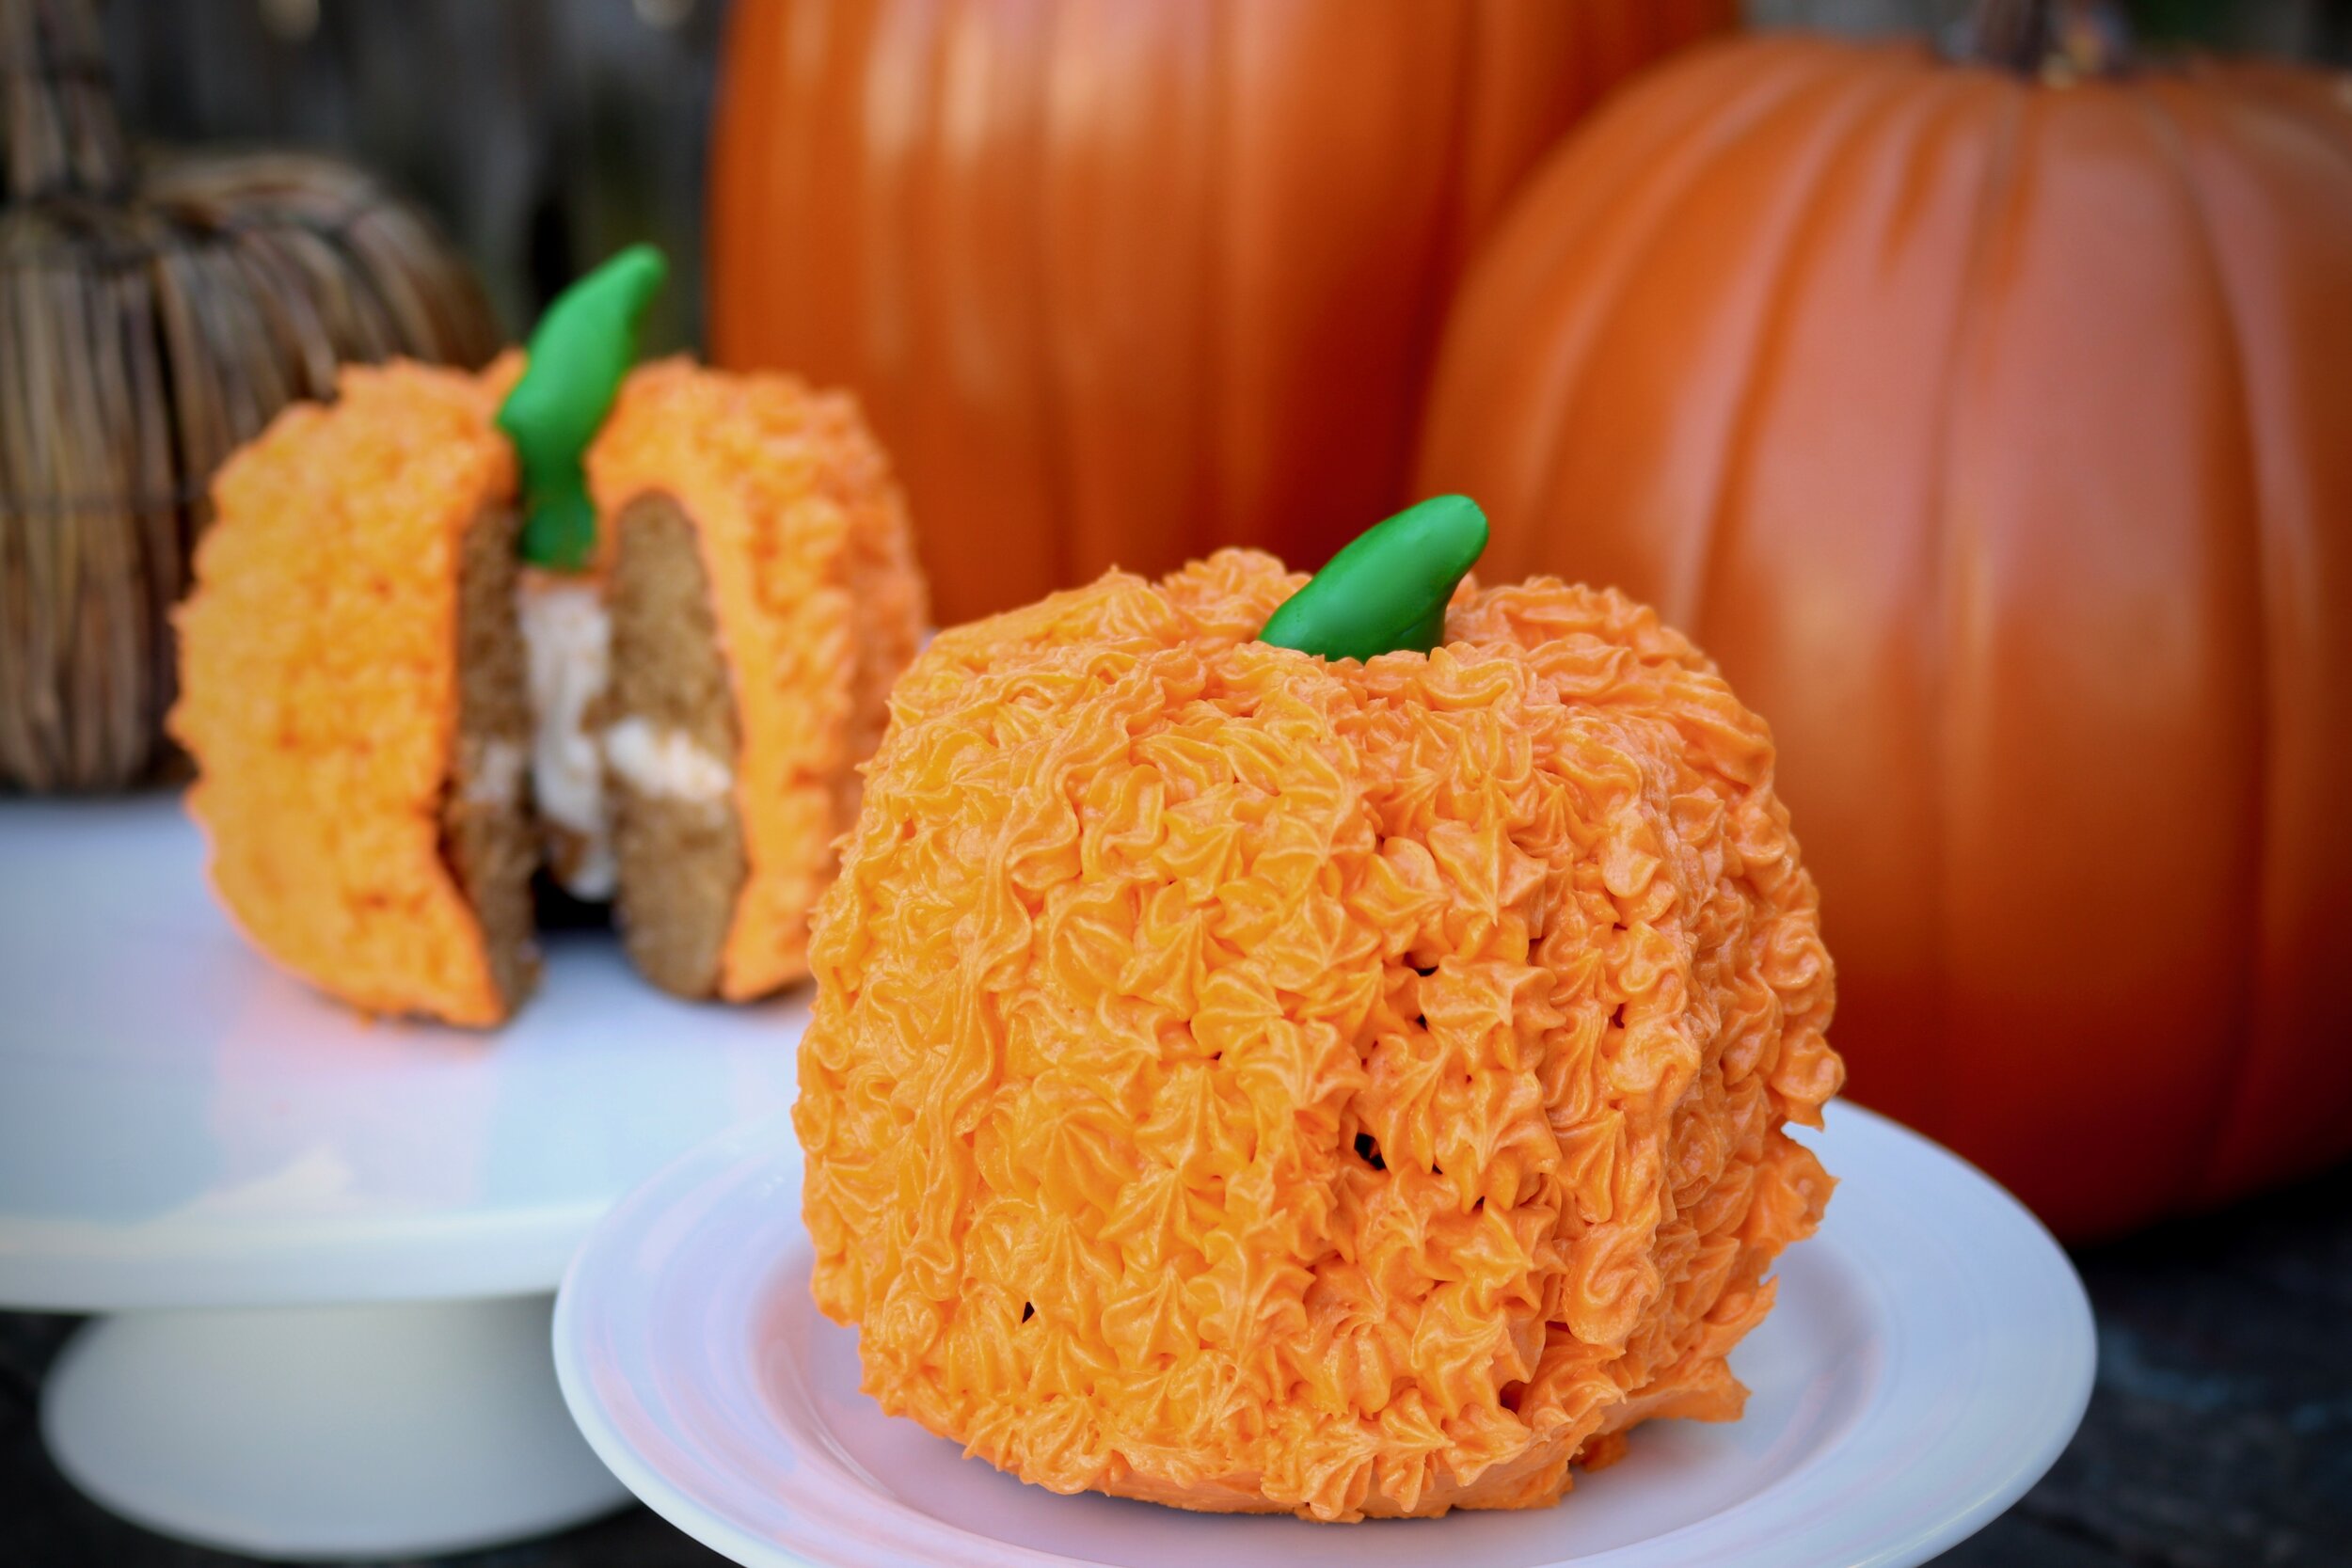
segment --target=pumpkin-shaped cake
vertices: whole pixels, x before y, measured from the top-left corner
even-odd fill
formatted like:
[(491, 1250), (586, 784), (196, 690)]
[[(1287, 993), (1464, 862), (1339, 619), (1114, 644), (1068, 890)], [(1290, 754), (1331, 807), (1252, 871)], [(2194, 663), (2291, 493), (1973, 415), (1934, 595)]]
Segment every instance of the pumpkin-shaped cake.
[(675, 358), (632, 371), (635, 313), (661, 275), (658, 257), (626, 254), (559, 299), (525, 356), (511, 354), (478, 376), (406, 364), (344, 371), (335, 404), (295, 404), (224, 467), (191, 597), (180, 610), (183, 695), (170, 722), (200, 769), (189, 804), (209, 837), (215, 887), (246, 933), (272, 958), (363, 1009), (482, 1026), (505, 1021), (533, 979), (532, 878), (544, 854), (553, 879), (578, 896), (613, 899), (632, 959), (657, 986), (688, 997), (752, 1000), (806, 974), (806, 921), (857, 804), (857, 768), (881, 735), (887, 685), (913, 657), (925, 611), (904, 513), (883, 458), (849, 401), (779, 374), (728, 375)]
[(674, 357), (632, 373), (585, 460), (607, 545), (612, 679), (597, 720), (610, 784), (620, 921), (632, 956), (646, 976), (677, 994), (750, 1000), (806, 975), (807, 916), (833, 872), (835, 842), (855, 816), (859, 768), (883, 730), (887, 689), (914, 655), (927, 610), (905, 515), (884, 457), (847, 396), (817, 393), (785, 374), (729, 374)]
[(473, 1026), (501, 1022), (532, 986), (530, 877), (537, 857), (522, 785), (531, 730), (516, 618), (515, 460), (490, 420), (518, 366), (509, 358), (480, 376), (403, 362), (342, 370), (336, 404), (294, 404), (225, 464), (214, 485), (216, 519), (196, 551), (196, 589), (179, 610), (180, 693), (170, 729), (199, 767), (188, 806), (207, 833), (214, 887), (248, 938), (282, 965), (370, 1012), (425, 1014)]
[(1771, 736), (1691, 643), (1622, 595), (1552, 581), (1436, 593), (1422, 651), (1329, 658), (1258, 639), (1305, 580), (1265, 555), (1227, 551), (1154, 583), (1123, 574), (939, 636), (899, 683), (841, 872), (814, 922), (815, 1019), (803, 1042), (797, 1111), (819, 1307), (859, 1329), (865, 1387), (882, 1403), (1032, 1482), (1216, 1511), (1287, 1511), (1324, 1521), (1549, 1504), (1649, 1418), (1734, 1418), (1745, 1398), (1724, 1357), (1771, 1306), (1773, 1256), (1815, 1227), (1832, 1183), (1784, 1123), (1816, 1125), (1843, 1071), (1825, 1037), (1835, 990), (1809, 880), (1773, 789)]

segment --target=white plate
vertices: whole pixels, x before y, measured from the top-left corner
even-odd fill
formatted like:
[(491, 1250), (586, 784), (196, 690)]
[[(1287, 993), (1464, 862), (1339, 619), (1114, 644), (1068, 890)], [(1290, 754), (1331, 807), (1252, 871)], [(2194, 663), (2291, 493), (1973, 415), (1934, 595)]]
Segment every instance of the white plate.
[(1744, 1420), (1725, 1426), (1667, 1421), (1640, 1428), (1620, 1465), (1585, 1478), (1559, 1508), (1339, 1528), (1272, 1517), (1201, 1515), (1096, 1496), (1062, 1497), (1019, 1483), (861, 1396), (854, 1333), (821, 1319), (807, 1294), (812, 1254), (799, 1216), (801, 1156), (786, 1119), (737, 1129), (672, 1165), (612, 1210), (574, 1261), (558, 1301), (554, 1348), (565, 1400), (596, 1451), (640, 1498), (698, 1540), (753, 1568), (931, 1564), (944, 1568), (1343, 1564), (1350, 1568), (1531, 1568), (1569, 1561), (1624, 1568), (1736, 1563), (1744, 1568), (1899, 1568), (1929, 1559), (1998, 1515), (2052, 1464), (2081, 1418), (2093, 1374), (2094, 1339), (2088, 1302), (2068, 1260), (2034, 1218), (1985, 1178), (1937, 1147), (1868, 1112), (1838, 1103), (1814, 1147), (1841, 1183), (1820, 1235), (1783, 1256), (1778, 1307), (1732, 1357), (1753, 1393)]

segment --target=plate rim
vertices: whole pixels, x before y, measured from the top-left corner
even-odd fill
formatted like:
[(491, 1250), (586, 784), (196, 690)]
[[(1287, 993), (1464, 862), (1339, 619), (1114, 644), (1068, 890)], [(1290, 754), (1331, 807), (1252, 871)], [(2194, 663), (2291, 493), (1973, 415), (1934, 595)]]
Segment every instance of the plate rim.
[[(581, 1284), (644, 1214), (665, 1213), (721, 1180), (742, 1180), (746, 1163), (768, 1173), (791, 1170), (796, 1196), (803, 1159), (787, 1109), (727, 1129), (675, 1159), (607, 1212), (574, 1256), (558, 1291), (551, 1335), (559, 1386), (573, 1418), (596, 1453), (636, 1497), (684, 1533), (738, 1563), (845, 1564), (850, 1558), (806, 1555), (802, 1545), (755, 1531), (694, 1497), (635, 1450), (610, 1417), (587, 1365)], [(2054, 1271), (2061, 1309), (2052, 1334), (2054, 1358), (2066, 1370), (2033, 1442), (2017, 1444), (1972, 1493), (1843, 1562), (1846, 1568), (1897, 1568), (1922, 1563), (1973, 1535), (2009, 1510), (2056, 1462), (2078, 1429), (2095, 1384), (2097, 1330), (2090, 1300), (2071, 1259), (2037, 1216), (1973, 1164), (1892, 1118), (1841, 1099), (1825, 1107), (1831, 1131), (1789, 1130), (1809, 1144), (1829, 1136), (1886, 1140), (1962, 1179), (2010, 1227), (2019, 1248)], [(1666, 1532), (1555, 1562), (1621, 1568), (1717, 1560), (1722, 1544), (1694, 1539), (1803, 1478), (1804, 1469), (1778, 1478), (1733, 1509), (1693, 1519)], [(921, 1512), (882, 1486), (875, 1499), (884, 1513), (914, 1515), (924, 1532), (973, 1544), (976, 1563), (1103, 1568), (1098, 1560), (1004, 1540)], [(1677, 1543), (1703, 1548), (1696, 1557), (1675, 1555)], [(834, 1457), (861, 1475), (864, 1467), (844, 1453)]]

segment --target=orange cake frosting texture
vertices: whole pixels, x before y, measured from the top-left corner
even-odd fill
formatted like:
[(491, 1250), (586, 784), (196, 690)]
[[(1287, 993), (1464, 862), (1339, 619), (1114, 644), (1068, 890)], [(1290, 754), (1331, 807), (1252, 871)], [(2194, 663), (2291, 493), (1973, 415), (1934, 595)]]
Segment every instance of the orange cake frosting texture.
[(940, 635), (900, 683), (840, 875), (815, 922), (816, 1016), (802, 1046), (798, 1109), (818, 1306), (860, 1329), (865, 1387), (882, 1403), (1030, 1481), (1215, 1510), (1287, 1511), (1327, 1520), (1549, 1503), (1647, 1418), (1732, 1418), (1745, 1397), (1724, 1355), (1771, 1306), (1772, 1257), (1815, 1227), (1832, 1183), (1783, 1123), (1816, 1125), (1843, 1071), (1825, 1037), (1835, 989), (1811, 886), (1774, 791), (1770, 734), (1692, 644), (1622, 595), (1545, 581), (1457, 594), (1439, 650), (1333, 664), (1251, 640), (1301, 578), (1264, 556), (1229, 551), (1156, 584), (1123, 575)]
[(200, 768), (188, 800), (211, 845), (211, 875), (228, 910), (263, 953), (365, 1010), (434, 1015), (465, 1024), (495, 1024), (504, 1014), (487, 965), (481, 928), (443, 858), (439, 812), (450, 771), (457, 715), (456, 621), (461, 542), (482, 511), (512, 503), (512, 452), (488, 421), (516, 368), (511, 358), (480, 377), (406, 363), (342, 371), (335, 405), (294, 404), (222, 467), (213, 487), (217, 515), (195, 553), (195, 589), (178, 613), (183, 691), (169, 726)]
[(599, 516), (609, 520), (641, 494), (664, 493), (679, 503), (697, 530), (722, 649), (732, 674), (742, 739), (732, 793), (744, 836), (747, 875), (722, 956), (720, 995), (732, 1001), (758, 997), (807, 974), (807, 915), (834, 869), (834, 843), (856, 812), (858, 763), (879, 736), (889, 683), (914, 656), (927, 610), (904, 511), (883, 456), (849, 399), (777, 374), (728, 375), (672, 358), (630, 374), (586, 462)]

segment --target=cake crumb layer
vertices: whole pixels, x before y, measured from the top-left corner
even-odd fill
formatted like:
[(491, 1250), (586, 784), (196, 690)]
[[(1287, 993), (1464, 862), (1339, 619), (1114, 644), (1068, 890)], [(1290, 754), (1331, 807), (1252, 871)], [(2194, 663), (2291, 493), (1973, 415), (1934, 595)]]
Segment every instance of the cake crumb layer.
[[(723, 660), (695, 529), (674, 499), (648, 493), (624, 507), (613, 526), (614, 560), (609, 583), (614, 674), (607, 696), (607, 752), (617, 736), (648, 735), (648, 749), (682, 750), (709, 768), (730, 775), (740, 746), (735, 700)], [(641, 768), (615, 767), (608, 753), (618, 873), (617, 916), (631, 958), (651, 982), (673, 993), (695, 999), (718, 994), (722, 955), (747, 872), (741, 829), (730, 792), (674, 791)]]

